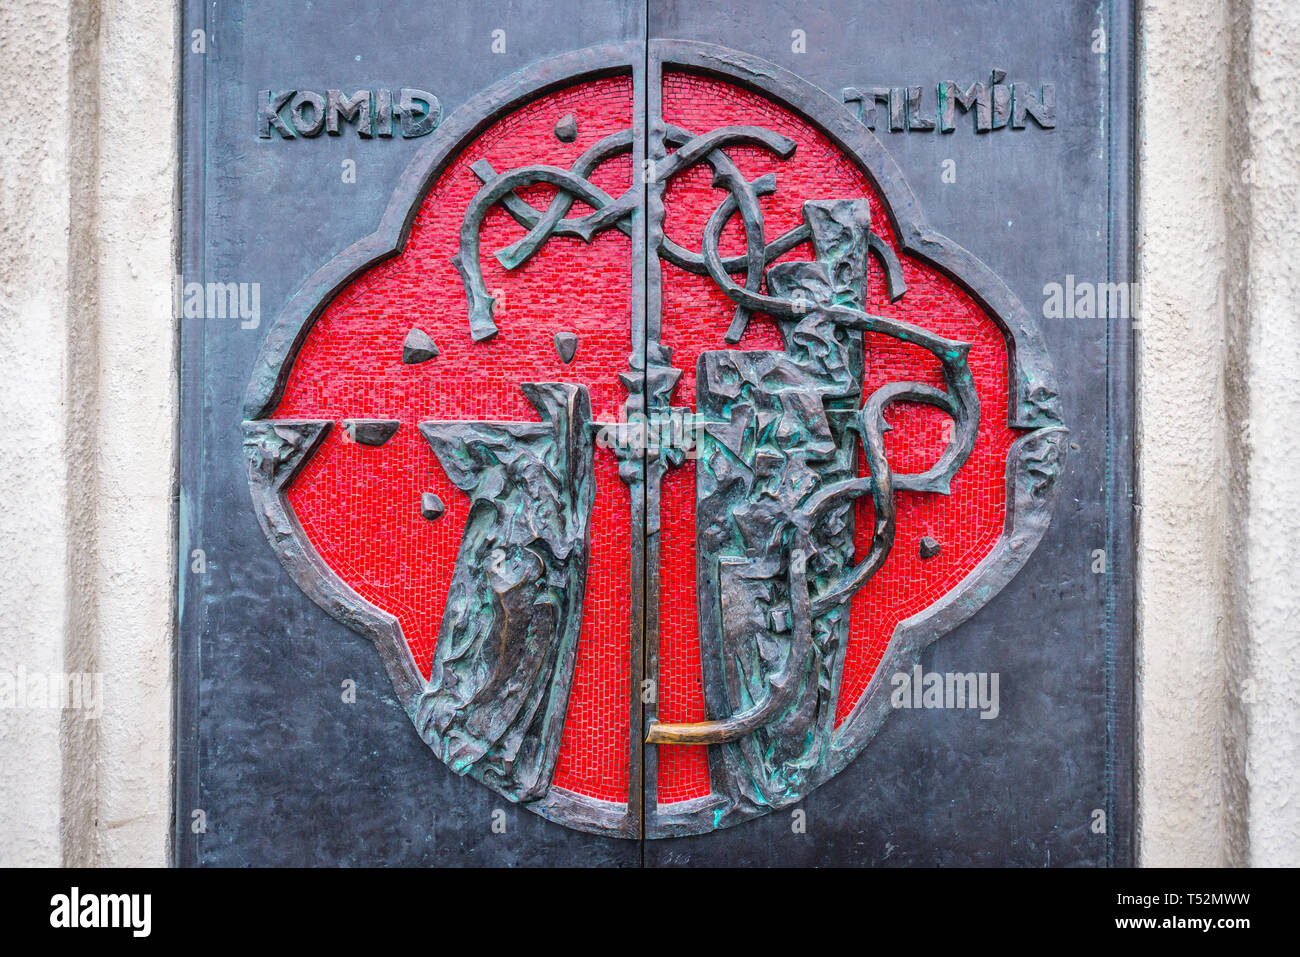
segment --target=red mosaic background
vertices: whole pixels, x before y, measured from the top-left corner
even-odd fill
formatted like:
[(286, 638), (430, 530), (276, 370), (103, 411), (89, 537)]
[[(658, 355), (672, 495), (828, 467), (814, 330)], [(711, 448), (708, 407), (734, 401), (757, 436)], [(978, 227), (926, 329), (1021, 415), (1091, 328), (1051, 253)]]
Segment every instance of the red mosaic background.
[[(294, 365), (276, 418), (333, 418), (371, 417), (401, 420), (397, 434), (382, 448), (357, 445), (337, 425), (290, 489), (289, 501), (311, 542), (331, 568), (368, 601), (396, 616), (420, 671), (427, 677), (468, 509), (468, 498), (448, 480), (415, 423), (435, 419), (537, 420), (537, 414), (518, 389), (524, 381), (572, 381), (589, 386), (596, 418), (614, 420), (626, 395), (616, 376), (630, 355), (630, 241), (612, 230), (587, 245), (570, 238), (554, 238), (523, 268), (507, 273), (491, 255), (523, 232), (498, 206), (489, 213), (481, 233), (485, 284), (497, 297), (495, 338), (475, 344), (469, 336), (465, 293), (452, 259), (465, 210), (482, 184), (469, 167), (484, 157), (499, 171), (541, 162), (566, 168), (599, 138), (632, 125), (631, 78), (612, 77), (544, 96), (495, 123), (441, 176), (421, 206), (403, 254), (366, 272), (339, 295), (315, 324)], [(630, 674), (629, 498), (610, 451), (596, 450), (597, 499), (591, 527), (592, 550), (581, 640), (555, 784), (594, 798), (627, 801)], [(418, 366), (401, 363), (402, 342), (413, 325), (429, 333), (442, 354)], [(603, 165), (592, 182), (616, 196), (631, 186), (631, 159), (625, 155)], [(552, 345), (558, 331), (576, 331), (580, 344), (572, 364), (564, 365)], [(443, 499), (447, 513), (432, 523), (421, 517), (420, 498), (430, 490)], [(577, 120), (578, 138), (567, 145), (554, 136), (555, 121), (570, 112)], [(521, 192), (536, 208), (545, 208), (554, 190), (543, 185)]]
[[(277, 418), (390, 418), (402, 422), (395, 437), (379, 449), (354, 444), (337, 425), (289, 490), (289, 503), (321, 557), (364, 598), (396, 616), (420, 671), (428, 676), (469, 502), (443, 472), (415, 425), (429, 419), (537, 419), (517, 385), (528, 380), (587, 384), (597, 419), (615, 421), (626, 394), (617, 380), (630, 352), (630, 243), (613, 229), (589, 244), (554, 236), (524, 268), (508, 273), (490, 255), (524, 232), (498, 207), (487, 216), (482, 233), (484, 281), (497, 298), (498, 336), (482, 344), (470, 341), (462, 281), (451, 263), (465, 209), (481, 184), (469, 166), (484, 157), (499, 171), (541, 162), (566, 168), (599, 138), (632, 125), (631, 79), (613, 77), (548, 94), (495, 123), (442, 175), (423, 203), (403, 254), (364, 273), (337, 297), (313, 327), (293, 367)], [(854, 598), (838, 715), (841, 721), (863, 694), (896, 625), (950, 591), (989, 551), (1003, 530), (1005, 453), (1017, 435), (1006, 427), (1006, 347), (993, 321), (954, 283), (904, 257), (907, 296), (889, 305), (879, 267), (872, 261), (867, 308), (974, 344), (969, 357), (983, 406), (978, 444), (947, 497), (899, 493), (896, 546), (880, 574)], [(576, 668), (555, 785), (602, 800), (627, 801), (630, 670), (629, 496), (610, 453), (598, 448), (590, 572)], [(800, 145), (788, 162), (751, 147), (728, 151), (748, 177), (775, 172), (779, 191), (762, 200), (769, 240), (800, 223), (803, 200), (869, 196), (875, 231), (896, 245), (879, 199), (862, 173), (811, 126), (765, 98), (719, 81), (671, 72), (665, 79), (664, 119), (698, 134), (722, 125), (753, 124), (784, 133)], [(689, 461), (664, 481), (661, 504), (659, 717), (669, 722), (705, 719), (696, 621), (694, 467)], [(663, 338), (684, 374), (672, 403), (693, 408), (696, 358), (720, 347), (734, 307), (709, 281), (664, 264)], [(907, 406), (889, 412), (888, 451), (896, 471), (921, 471), (939, 456), (946, 417), (926, 407)], [(723, 196), (703, 166), (674, 179), (667, 188), (667, 231), (687, 248), (698, 250), (702, 225)], [(926, 352), (885, 337), (869, 336), (867, 344), (867, 389), (904, 378), (941, 385), (937, 361)], [(666, 803), (704, 796), (709, 790), (704, 748), (660, 746), (657, 800)], [(413, 325), (430, 334), (443, 354), (428, 363), (406, 367), (400, 360), (403, 339)], [(616, 197), (632, 183), (626, 155), (603, 165), (591, 179)], [(756, 316), (739, 348), (780, 348), (774, 325)], [(558, 330), (578, 333), (578, 355), (565, 366), (551, 345)], [(435, 491), (448, 510), (431, 523), (420, 515), (420, 494)], [(561, 144), (552, 127), (567, 112), (578, 121), (577, 141)], [(859, 554), (869, 545), (871, 511), (868, 501), (857, 510)], [(916, 542), (928, 534), (942, 543), (941, 555), (921, 563)], [(722, 244), (726, 254), (743, 252), (742, 231), (734, 220)], [(522, 193), (539, 210), (554, 193), (541, 185)], [(810, 258), (807, 245), (783, 258)]]
[[(837, 715), (838, 725), (861, 698), (898, 623), (929, 606), (959, 583), (992, 548), (1002, 533), (1005, 514), (1005, 460), (1017, 433), (1007, 427), (1007, 355), (1002, 335), (990, 317), (952, 281), (905, 257), (901, 261), (909, 292), (896, 304), (889, 303), (880, 266), (872, 260), (866, 311), (905, 320), (971, 344), (970, 362), (982, 405), (979, 435), (974, 452), (952, 484), (951, 496), (898, 493), (896, 543), (882, 570), (852, 599), (852, 614)], [(799, 145), (793, 157), (784, 161), (756, 147), (727, 150), (749, 180), (770, 172), (777, 176), (777, 193), (760, 199), (768, 241), (802, 223), (801, 206), (805, 200), (867, 197), (871, 201), (873, 230), (898, 249), (882, 203), (863, 173), (810, 125), (769, 99), (718, 80), (685, 73), (668, 73), (664, 83), (664, 120), (697, 135), (723, 125), (755, 125), (787, 135)], [(672, 472), (662, 491), (663, 539), (660, 597), (662, 627), (659, 714), (662, 721), (694, 721), (706, 719), (695, 617), (694, 512), (694, 464)], [(695, 363), (702, 351), (729, 348), (722, 338), (735, 309), (710, 280), (664, 265), (663, 340), (683, 374), (673, 404), (695, 408)], [(943, 453), (946, 415), (923, 405), (898, 405), (886, 415), (895, 429), (885, 437), (891, 465), (896, 472), (923, 471)], [(686, 248), (698, 250), (704, 223), (725, 194), (711, 186), (711, 171), (699, 167), (671, 181), (666, 190), (666, 232)], [(866, 392), (895, 380), (915, 380), (942, 387), (939, 362), (924, 350), (881, 335), (866, 337)], [(659, 747), (658, 800), (664, 804), (702, 796), (709, 792), (705, 749), (688, 746)], [(780, 337), (773, 322), (757, 315), (737, 349), (780, 349)], [(856, 515), (858, 559), (869, 550), (873, 517), (869, 500), (862, 500)], [(724, 234), (722, 248), (725, 255), (744, 253), (743, 234), (737, 217)], [(918, 541), (928, 534), (943, 545), (940, 555), (921, 562)], [(789, 260), (812, 258), (807, 243), (781, 258)]]

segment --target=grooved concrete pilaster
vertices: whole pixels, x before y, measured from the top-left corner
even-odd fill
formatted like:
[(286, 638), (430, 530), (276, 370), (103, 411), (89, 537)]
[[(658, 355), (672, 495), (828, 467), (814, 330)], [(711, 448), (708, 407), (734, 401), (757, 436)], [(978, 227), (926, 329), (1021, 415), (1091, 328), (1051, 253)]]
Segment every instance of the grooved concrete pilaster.
[(1246, 738), (1244, 773), (1249, 794), (1248, 851), (1242, 862), (1257, 866), (1300, 866), (1300, 449), (1295, 440), (1295, 411), (1300, 405), (1300, 265), (1300, 121), (1292, 95), (1300, 68), (1300, 7), (1287, 0), (1254, 0), (1240, 5), (1251, 16), (1245, 71), (1233, 79), (1246, 94), (1245, 110), (1233, 118), (1232, 136), (1249, 142), (1249, 152), (1237, 170), (1249, 196), (1247, 224), (1234, 241), (1249, 245), (1245, 270), (1234, 276), (1245, 324), (1239, 338), (1244, 348), (1243, 379), (1228, 386), (1244, 389), (1246, 417), (1239, 427), (1248, 500), (1244, 524), (1245, 576), (1235, 583), (1244, 627), (1239, 698)]
[(1300, 11), (1284, 0), (1148, 0), (1142, 5), (1143, 73), (1139, 256), (1144, 295), (1139, 371), (1139, 662), (1141, 861), (1147, 865), (1300, 864), (1300, 582), (1300, 455), (1293, 438), (1300, 360), (1300, 278), (1293, 253), (1300, 241), (1300, 124), (1289, 96), (1300, 68)]
[(1225, 637), (1227, 537), (1230, 515), (1224, 384), (1226, 356), (1225, 270), (1227, 249), (1225, 210), (1228, 62), (1230, 47), (1226, 4), (1220, 0), (1146, 0), (1141, 11), (1140, 89), (1139, 270), (1144, 299), (1138, 353), (1139, 423), (1138, 659), (1140, 857), (1146, 865), (1213, 865), (1225, 861), (1223, 737), (1225, 672), (1222, 650)]
[(171, 297), (176, 223), (176, 11), (168, 0), (36, 0), (0, 6), (0, 72), (8, 87), (24, 93), (5, 102), (0, 145), (0, 380), (14, 434), (0, 449), (0, 582), (0, 668), (43, 677), (82, 672), (102, 675), (100, 716), (48, 708), (5, 708), (0, 716), (0, 864), (164, 864), (168, 835), (176, 369)]

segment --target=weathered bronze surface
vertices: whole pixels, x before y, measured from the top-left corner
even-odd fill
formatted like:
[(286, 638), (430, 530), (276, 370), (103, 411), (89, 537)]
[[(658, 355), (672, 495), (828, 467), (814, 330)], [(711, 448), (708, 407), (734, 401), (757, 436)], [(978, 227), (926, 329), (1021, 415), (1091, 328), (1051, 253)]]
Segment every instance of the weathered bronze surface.
[(590, 401), (584, 388), (561, 384), (524, 384), (523, 389), (544, 420), (540, 424), (476, 422), (423, 422), (419, 428), (452, 481), (470, 497), (471, 505), (435, 655), (432, 676), (416, 705), (414, 720), (423, 738), (453, 770), (473, 775), (516, 801), (540, 799), (550, 787), (565, 715), (581, 621), (588, 560), (588, 522), (594, 495)]
[[(1020, 569), (1049, 522), (1066, 439), (1050, 362), (1027, 311), (981, 261), (920, 223), (900, 175), (873, 135), (841, 104), (779, 68), (721, 47), (656, 40), (646, 61), (639, 46), (602, 48), (559, 58), (492, 89), (449, 118), (393, 203), (382, 230), (326, 268), (291, 302), (263, 346), (246, 402), (248, 473), (264, 530), (298, 583), (333, 615), (373, 637), (417, 732), (450, 767), (562, 824), (615, 836), (668, 836), (709, 830), (790, 805), (842, 769), (877, 732), (888, 710), (877, 682), (837, 728), (835, 718), (851, 597), (879, 571), (894, 545), (896, 492), (945, 496), (973, 449), (982, 414), (967, 360), (969, 347), (918, 325), (865, 312), (870, 261), (878, 262), (891, 301), (908, 295), (897, 254), (871, 228), (869, 204), (862, 197), (806, 196), (801, 225), (769, 240), (759, 199), (780, 189), (778, 173), (747, 180), (727, 150), (761, 149), (779, 162), (795, 155), (795, 141), (752, 124), (693, 131), (663, 123), (658, 102), (661, 71), (667, 66), (714, 74), (776, 99), (811, 119), (881, 187), (902, 251), (959, 278), (1006, 331), (1012, 360), (1010, 424), (1026, 432), (1009, 453), (1007, 533), (989, 557), (948, 599), (898, 627), (880, 672), (913, 667), (924, 647), (975, 611)], [(595, 424), (586, 388), (554, 381), (522, 384), (540, 422), (420, 421), (419, 430), (470, 506), (428, 682), (415, 670), (394, 618), (357, 597), (313, 553), (285, 504), (284, 489), (331, 424), (267, 420), (306, 332), (332, 294), (358, 270), (403, 246), (412, 213), (441, 170), (483, 125), (543, 88), (612, 70), (628, 70), (647, 109), (637, 126), (605, 135), (566, 169), (534, 164), (499, 171), (484, 159), (471, 167), (482, 185), (466, 210), (454, 259), (464, 286), (465, 333), (476, 343), (497, 336), (496, 299), (483, 279), (481, 229), (490, 212), (503, 209), (526, 233), (492, 254), (505, 269), (520, 269), (555, 236), (592, 241), (610, 229), (632, 236), (635, 262), (633, 332), (623, 382), (629, 420), (671, 422), (695, 436), (699, 636), (708, 720), (686, 724), (659, 723), (652, 698), (638, 698), (643, 671), (654, 678), (658, 619), (648, 609), (635, 640), (628, 714), (634, 729), (629, 803), (620, 807), (552, 787), (582, 622), (594, 488)], [(756, 311), (777, 322), (782, 349), (708, 351), (698, 360), (696, 412), (672, 404), (680, 373), (660, 337), (662, 263), (707, 277), (735, 304), (725, 341), (739, 343)], [(656, 594), (660, 490), (666, 472), (684, 462), (690, 443), (671, 440), (618, 445), (619, 476), (632, 492), (634, 616), (640, 626), (643, 596)], [(895, 403), (926, 404), (952, 420), (947, 448), (930, 469), (894, 474), (885, 453), (886, 410)], [(685, 807), (641, 809), (660, 744), (708, 745), (712, 794)], [(664, 234), (664, 188), (674, 178), (702, 164), (725, 195), (707, 221), (698, 253)], [(944, 387), (899, 380), (864, 394), (863, 335), (871, 333), (917, 345), (938, 361)], [(954, 108), (974, 111), (981, 130), (1024, 120), (995, 78), (992, 95), (979, 84), (945, 98), (934, 119), (920, 115), (919, 87), (907, 92), (918, 122), (951, 129)], [(617, 197), (590, 179), (603, 162), (631, 154), (634, 183)], [(383, 445), (400, 424), (378, 419), (342, 423), (357, 443)], [(869, 496), (874, 515), (870, 549), (854, 562), (854, 505)], [(430, 338), (414, 327), (403, 344), (403, 363), (420, 364), (440, 354)], [(908, 115), (904, 101), (884, 89), (862, 92), (863, 105), (888, 104), (891, 128)], [(743, 230), (745, 253), (723, 257), (722, 232), (736, 218)], [(567, 364), (580, 348), (576, 335), (561, 333), (553, 347)], [(428, 493), (411, 506), (440, 521), (446, 506)], [(555, 191), (541, 210), (519, 194), (541, 183)], [(804, 242), (812, 244), (812, 262), (773, 262)], [(578, 135), (572, 116), (560, 116), (553, 132), (564, 143)], [(350, 116), (361, 108), (341, 99), (325, 112)], [(922, 556), (938, 555), (940, 542), (921, 541)], [(297, 125), (306, 93), (288, 104)]]

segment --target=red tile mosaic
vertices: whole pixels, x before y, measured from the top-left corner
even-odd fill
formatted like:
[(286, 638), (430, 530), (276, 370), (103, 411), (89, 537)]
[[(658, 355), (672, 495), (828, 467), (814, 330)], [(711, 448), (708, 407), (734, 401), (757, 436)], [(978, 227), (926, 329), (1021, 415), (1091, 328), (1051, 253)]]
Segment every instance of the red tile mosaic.
[[(498, 336), (477, 345), (469, 338), (463, 286), (451, 261), (465, 209), (480, 186), (469, 165), (486, 157), (498, 171), (539, 162), (565, 167), (601, 137), (632, 125), (631, 80), (613, 77), (548, 94), (495, 123), (439, 178), (419, 210), (404, 252), (358, 277), (329, 305), (302, 345), (276, 418), (392, 418), (402, 426), (383, 448), (356, 445), (336, 426), (289, 491), (290, 505), (324, 561), (363, 597), (397, 617), (418, 667), (428, 675), (467, 510), (466, 497), (450, 483), (415, 427), (429, 419), (535, 419), (518, 386), (523, 381), (581, 382), (589, 386), (597, 419), (614, 420), (626, 394), (617, 379), (630, 353), (630, 243), (613, 230), (590, 243), (554, 236), (524, 268), (508, 273), (490, 255), (523, 233), (501, 209), (491, 211), (482, 229), (484, 280), (497, 299)], [(947, 496), (899, 493), (896, 547), (876, 578), (854, 598), (837, 719), (842, 720), (862, 695), (896, 626), (952, 589), (990, 550), (1004, 528), (1006, 453), (1017, 434), (1007, 427), (1007, 355), (1001, 332), (960, 286), (918, 262), (902, 259), (909, 292), (898, 304), (888, 304), (879, 267), (873, 262), (866, 308), (973, 343), (970, 360), (983, 407), (978, 443)], [(627, 493), (609, 451), (596, 451), (597, 498), (583, 628), (555, 784), (593, 798), (627, 800), (631, 534)], [(774, 102), (725, 82), (672, 72), (664, 84), (665, 119), (696, 134), (724, 125), (753, 124), (788, 135), (800, 145), (786, 162), (753, 147), (728, 152), (750, 179), (771, 171), (777, 178), (777, 194), (761, 199), (769, 240), (800, 224), (803, 200), (867, 196), (875, 230), (896, 247), (884, 210), (865, 175), (810, 125)], [(696, 612), (694, 466), (689, 462), (666, 476), (661, 499), (659, 718), (667, 722), (705, 719)], [(722, 348), (734, 307), (710, 280), (664, 265), (663, 338), (683, 376), (673, 404), (695, 407), (695, 362), (703, 351)], [(891, 410), (888, 454), (896, 471), (920, 471), (939, 456), (946, 418), (925, 406)], [(702, 166), (674, 179), (666, 188), (667, 233), (689, 249), (699, 249), (702, 226), (723, 196)], [(939, 385), (937, 362), (926, 352), (885, 337), (867, 337), (867, 391), (891, 380), (914, 379)], [(660, 747), (657, 800), (670, 804), (710, 792), (703, 748)], [(413, 325), (429, 333), (442, 354), (423, 365), (402, 365), (402, 342)], [(600, 167), (592, 180), (614, 196), (631, 185), (631, 161), (623, 156)], [(776, 327), (757, 315), (738, 348), (779, 349)], [(577, 355), (566, 366), (551, 342), (561, 330), (578, 334)], [(446, 504), (446, 514), (431, 523), (420, 515), (420, 495), (432, 491)], [(553, 134), (554, 121), (568, 112), (577, 120), (577, 141), (563, 144)], [(858, 509), (859, 556), (870, 542), (870, 503)], [(723, 238), (724, 253), (743, 252), (741, 228), (734, 221)], [(926, 534), (941, 542), (941, 554), (922, 562), (916, 544)], [(523, 194), (538, 209), (550, 199), (552, 188), (538, 185)], [(809, 259), (806, 244), (783, 258)]]
[[(946, 496), (899, 493), (896, 546), (882, 570), (855, 598), (836, 722), (854, 707), (874, 673), (896, 625), (946, 594), (989, 552), (1002, 532), (1005, 512), (1005, 459), (1017, 433), (1007, 427), (1007, 357), (1002, 335), (989, 316), (956, 284), (917, 261), (902, 259), (909, 293), (897, 304), (888, 303), (881, 269), (872, 259), (867, 311), (911, 321), (972, 345), (970, 361), (983, 408), (977, 446)], [(790, 136), (799, 146), (787, 161), (754, 147), (727, 151), (749, 179), (774, 172), (778, 192), (761, 200), (768, 241), (801, 223), (804, 200), (865, 197), (871, 201), (873, 229), (898, 250), (884, 207), (864, 174), (811, 125), (765, 97), (715, 79), (684, 73), (668, 73), (664, 83), (664, 120), (697, 135), (723, 125), (752, 124)], [(666, 721), (695, 721), (705, 717), (694, 610), (695, 600), (693, 466), (673, 473), (662, 490), (664, 548), (661, 567), (660, 718)], [(722, 338), (735, 309), (709, 279), (664, 266), (663, 342), (673, 349), (673, 363), (684, 372), (673, 404), (695, 406), (695, 362), (704, 351), (728, 347)], [(924, 406), (897, 406), (887, 414), (895, 429), (886, 436), (891, 463), (898, 472), (921, 471), (942, 454), (945, 416)], [(674, 179), (665, 189), (666, 233), (686, 248), (698, 250), (704, 223), (726, 193), (712, 187), (710, 171), (701, 167)], [(869, 336), (866, 350), (867, 392), (889, 381), (909, 378), (941, 386), (937, 361), (925, 351), (882, 336)], [(661, 746), (658, 801), (668, 803), (705, 795), (710, 790), (703, 748)], [(780, 349), (778, 330), (766, 317), (757, 316), (738, 349)], [(857, 542), (860, 559), (870, 544), (871, 510), (869, 500), (858, 509)], [(729, 255), (743, 253), (743, 233), (736, 218), (723, 235), (722, 252)], [(916, 547), (925, 534), (941, 541), (941, 554), (922, 563)], [(811, 258), (807, 243), (781, 258), (788, 260)]]
[[(296, 359), (276, 418), (378, 417), (401, 420), (398, 434), (382, 448), (357, 446), (337, 426), (289, 491), (290, 504), (321, 558), (364, 598), (397, 617), (416, 663), (427, 677), (465, 519), (468, 500), (448, 480), (416, 429), (416, 422), (434, 419), (536, 420), (535, 412), (519, 390), (521, 381), (579, 382), (589, 386), (596, 418), (614, 418), (626, 394), (616, 378), (630, 352), (630, 242), (612, 230), (588, 245), (571, 238), (552, 238), (536, 257), (518, 271), (506, 272), (490, 255), (524, 233), (499, 207), (488, 215), (481, 234), (485, 285), (497, 295), (498, 336), (484, 343), (471, 342), (463, 286), (451, 260), (466, 207), (481, 185), (469, 165), (486, 157), (498, 171), (540, 162), (566, 167), (599, 138), (632, 125), (631, 78), (613, 77), (544, 95), (494, 124), (441, 176), (423, 202), (402, 254), (367, 271), (340, 293), (319, 318)], [(613, 802), (627, 800), (629, 659), (628, 498), (606, 452), (597, 458), (598, 496), (592, 528), (593, 559), (575, 677), (555, 784)], [(441, 350), (441, 356), (420, 365), (401, 364), (402, 342), (412, 325), (425, 330)], [(603, 165), (593, 176), (595, 184), (617, 196), (631, 185), (631, 159), (622, 156)], [(559, 331), (577, 332), (580, 342), (572, 364), (563, 364), (552, 345)], [(443, 499), (448, 511), (433, 523), (420, 515), (420, 495), (430, 490)], [(568, 112), (577, 119), (578, 138), (567, 145), (555, 138), (553, 124)], [(533, 206), (544, 207), (553, 190), (541, 185), (524, 193)]]

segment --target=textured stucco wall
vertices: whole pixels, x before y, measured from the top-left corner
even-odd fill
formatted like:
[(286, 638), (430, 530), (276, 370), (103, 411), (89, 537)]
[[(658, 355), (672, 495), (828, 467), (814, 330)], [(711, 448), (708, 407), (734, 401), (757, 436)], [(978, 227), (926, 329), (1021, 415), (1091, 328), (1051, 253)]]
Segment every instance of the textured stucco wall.
[(1230, 520), (1225, 386), (1226, 339), (1225, 265), (1227, 224), (1224, 207), (1226, 173), (1227, 5), (1220, 0), (1147, 0), (1141, 14), (1138, 268), (1143, 286), (1141, 328), (1138, 337), (1138, 583), (1139, 833), (1141, 861), (1153, 865), (1213, 865), (1225, 859), (1224, 663), (1222, 648), (1227, 631), (1226, 542)]
[(1293, 371), (1300, 362), (1300, 325), (1296, 313), (1300, 282), (1295, 257), (1300, 229), (1300, 124), (1289, 94), (1300, 73), (1300, 9), (1287, 0), (1148, 0), (1143, 4), (1139, 258), (1144, 308), (1139, 346), (1139, 788), (1141, 861), (1148, 865), (1300, 865), (1300, 675), (1300, 454), (1289, 434), (1300, 388)]
[[(167, 842), (176, 376), (170, 292), (175, 229), (175, 96), (178, 30), (171, 0), (9, 0), (0, 6), (0, 77), (23, 96), (0, 100), (0, 387), (17, 439), (0, 445), (0, 670), (102, 672), (106, 705), (98, 722), (48, 709), (0, 711), (0, 864), (163, 863)], [(1142, 70), (1139, 261), (1145, 303), (1139, 342), (1139, 790), (1141, 859), (1145, 864), (1300, 863), (1300, 708), (1296, 678), (1300, 625), (1299, 452), (1289, 437), (1299, 386), (1288, 370), (1300, 362), (1296, 313), (1300, 128), (1287, 99), (1300, 71), (1300, 14), (1289, 0), (1143, 0), (1141, 14)]]
[(0, 386), (15, 434), (0, 450), (0, 669), (43, 674), (98, 673), (104, 701), (97, 720), (80, 711), (6, 707), (0, 718), (0, 864), (165, 864), (169, 799), (173, 501), (176, 390), (171, 285), (175, 220), (175, 12), (169, 0), (26, 0), (0, 5), (0, 72), (6, 89), (22, 92), (0, 105)]
[(1245, 350), (1246, 428), (1241, 430), (1249, 505), (1244, 531), (1246, 562), (1241, 592), (1246, 638), (1241, 665), (1243, 714), (1247, 735), (1245, 774), (1249, 797), (1248, 862), (1256, 866), (1300, 865), (1300, 450), (1295, 441), (1295, 411), (1300, 405), (1300, 262), (1300, 122), (1293, 95), (1300, 73), (1300, 7), (1291, 0), (1255, 0), (1251, 6), (1248, 71), (1240, 78), (1247, 95), (1245, 114), (1234, 119), (1235, 129), (1249, 131), (1250, 156), (1243, 157), (1248, 225), (1246, 268), (1238, 273), (1239, 306), (1247, 321), (1240, 337)]
[(178, 15), (169, 0), (103, 0), (101, 39), (98, 210), (99, 288), (98, 476), (95, 518), (98, 537), (99, 668), (104, 673), (105, 707), (99, 730), (97, 855), (114, 864), (166, 864), (170, 809), (171, 674), (174, 586), (173, 562), (177, 392), (176, 329), (171, 299), (177, 202), (176, 91)]
[[(68, 532), (66, 446), (70, 436), (64, 406), (66, 382), (70, 204), (66, 127), (62, 112), (54, 109), (33, 121), (31, 103), (61, 104), (69, 101), (70, 55), (66, 45), (68, 15), (65, 3), (0, 4), (0, 69), (6, 89), (24, 89), (24, 96), (0, 98), (0, 387), (0, 395), (16, 439), (0, 443), (0, 650), (0, 667), (15, 675), (19, 667), (42, 672), (62, 671), (67, 617), (65, 586)], [(60, 715), (56, 710), (0, 710), (0, 864), (60, 862), (59, 809), (61, 804)]]

